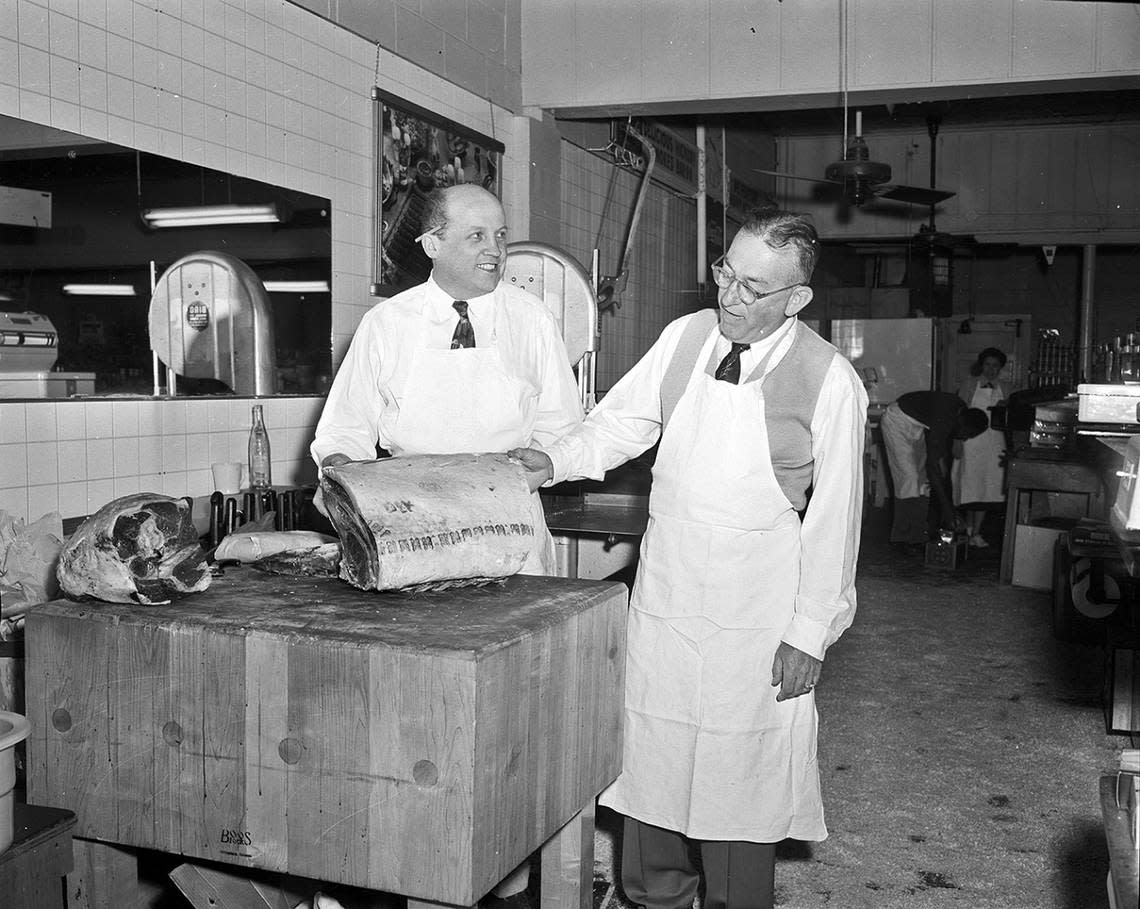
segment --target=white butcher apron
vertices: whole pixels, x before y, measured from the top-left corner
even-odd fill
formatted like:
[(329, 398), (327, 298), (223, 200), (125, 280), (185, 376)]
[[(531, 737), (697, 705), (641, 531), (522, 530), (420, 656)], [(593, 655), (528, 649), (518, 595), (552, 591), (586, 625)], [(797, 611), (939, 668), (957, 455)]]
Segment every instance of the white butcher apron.
[[(393, 455), (501, 452), (531, 444), (527, 426), (534, 407), (530, 399), (537, 397), (540, 389), (508, 372), (495, 343), (494, 327), (488, 342), (472, 349), (419, 349), (414, 352), (404, 397), (390, 437)], [(536, 491), (531, 498), (531, 517), (535, 531), (535, 542), (520, 573), (554, 575), (556, 567), (552, 537), (547, 529), (540, 497)]]
[[(792, 619), (800, 569), (799, 518), (778, 485), (769, 456), (761, 380), (735, 385), (714, 379), (704, 371), (718, 335), (714, 329), (663, 434), (654, 469), (649, 518), (629, 614), (623, 772), (603, 794), (600, 802), (628, 816), (699, 839), (775, 842), (789, 836), (813, 841), (826, 838), (818, 778), (814, 695), (777, 702), (771, 682), (773, 655)], [(775, 363), (757, 369), (765, 376)]]
[[(1004, 433), (988, 428), (980, 436), (964, 440), (962, 457), (955, 460), (952, 470), (952, 479), (955, 504), (1004, 501), (1003, 476), (1001, 457), (1005, 449)], [(972, 396), (969, 406), (983, 410), (989, 416), (989, 409), (1002, 399), (1001, 388), (984, 388), (979, 381)]]

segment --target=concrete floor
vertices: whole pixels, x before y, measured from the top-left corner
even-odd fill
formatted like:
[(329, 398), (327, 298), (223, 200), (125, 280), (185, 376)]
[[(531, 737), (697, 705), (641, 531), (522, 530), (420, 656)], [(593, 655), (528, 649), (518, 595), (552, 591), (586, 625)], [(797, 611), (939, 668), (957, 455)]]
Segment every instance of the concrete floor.
[[(1108, 867), (1098, 794), (1099, 774), (1114, 769), (1129, 738), (1105, 733), (1101, 697), (1108, 647), (1103, 637), (1081, 644), (1057, 642), (1051, 633), (1049, 593), (998, 586), (1000, 516), (994, 515), (983, 529), (995, 545), (985, 551), (971, 551), (966, 563), (950, 573), (925, 569), (921, 555), (902, 556), (886, 543), (882, 515), (870, 514), (867, 521), (858, 579), (859, 609), (853, 626), (829, 653), (817, 697), (820, 720), (819, 754), (829, 839), (822, 843), (785, 842), (779, 849), (776, 903), (784, 909), (926, 907), (1093, 909), (1108, 905), (1104, 882)], [(620, 889), (610, 884), (616, 819), (602, 812), (598, 842), (598, 905), (622, 905)]]

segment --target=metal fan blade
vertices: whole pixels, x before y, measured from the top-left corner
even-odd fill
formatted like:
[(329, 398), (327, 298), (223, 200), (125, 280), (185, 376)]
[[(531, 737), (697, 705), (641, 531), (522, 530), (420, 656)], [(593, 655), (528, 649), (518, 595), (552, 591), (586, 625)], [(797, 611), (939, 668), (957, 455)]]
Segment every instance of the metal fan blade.
[(837, 181), (807, 177), (770, 170), (758, 169), (753, 168), (754, 172), (780, 178), (810, 182), (833, 186), (842, 187), (842, 183)]
[(913, 204), (926, 205), (934, 205), (956, 195), (957, 193), (928, 188), (915, 187), (892, 184), (884, 184), (872, 189), (874, 197)]

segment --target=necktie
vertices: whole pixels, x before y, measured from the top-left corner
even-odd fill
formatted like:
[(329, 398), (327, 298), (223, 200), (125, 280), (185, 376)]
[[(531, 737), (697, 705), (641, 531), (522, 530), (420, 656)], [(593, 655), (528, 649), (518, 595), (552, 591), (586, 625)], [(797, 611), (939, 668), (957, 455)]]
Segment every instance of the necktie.
[(459, 315), (459, 321), (454, 331), (451, 343), (451, 349), (472, 348), (476, 347), (473, 327), (468, 317), (468, 303), (464, 301), (454, 301), (453, 306)]
[(715, 379), (729, 382), (733, 384), (739, 384), (740, 376), (740, 354), (745, 350), (749, 349), (750, 345), (733, 342), (730, 350), (721, 361), (715, 372)]

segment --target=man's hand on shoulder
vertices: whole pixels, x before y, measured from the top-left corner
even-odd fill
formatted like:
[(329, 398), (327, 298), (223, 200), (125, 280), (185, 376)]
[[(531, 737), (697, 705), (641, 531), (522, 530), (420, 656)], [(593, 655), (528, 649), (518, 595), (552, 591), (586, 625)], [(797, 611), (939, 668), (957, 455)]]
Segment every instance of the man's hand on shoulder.
[(553, 465), (549, 456), (540, 450), (531, 448), (515, 448), (507, 452), (508, 457), (520, 463), (525, 471), (528, 484), (532, 493), (553, 477)]
[(773, 661), (771, 685), (780, 689), (776, 696), (777, 702), (800, 696), (810, 692), (818, 682), (821, 675), (822, 661), (782, 641), (778, 647)]

